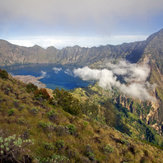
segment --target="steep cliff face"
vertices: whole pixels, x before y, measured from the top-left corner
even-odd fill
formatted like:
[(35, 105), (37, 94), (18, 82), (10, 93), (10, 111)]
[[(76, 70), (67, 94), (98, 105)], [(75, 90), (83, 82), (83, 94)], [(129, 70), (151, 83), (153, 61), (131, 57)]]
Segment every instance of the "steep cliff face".
[(154, 128), (159, 134), (163, 134), (162, 127), (162, 118), (161, 120), (162, 114), (160, 115), (159, 113), (162, 108), (161, 107), (160, 101), (153, 102), (147, 101), (142, 101), (130, 98), (125, 96), (119, 95), (119, 96), (115, 98), (115, 102), (119, 105), (120, 105), (128, 109), (130, 112), (135, 114), (136, 115), (147, 124)]
[(151, 67), (151, 73), (149, 77), (149, 82), (157, 84), (156, 85), (155, 92), (155, 96), (158, 102), (158, 109), (154, 109), (156, 110), (150, 112), (150, 115), (153, 115), (149, 117), (152, 117), (148, 119), (151, 121), (153, 120), (157, 121), (157, 125), (155, 125), (155, 129), (156, 127), (162, 134), (163, 132), (163, 76), (161, 72), (161, 69), (157, 68), (160, 66), (158, 65), (157, 67), (157, 64), (155, 60), (153, 59), (151, 59), (150, 63), (149, 63)]
[(141, 59), (139, 60), (139, 64), (148, 63), (148, 64), (150, 67), (150, 74), (147, 80), (149, 83), (153, 85), (153, 87), (150, 92), (154, 99), (157, 99), (153, 101), (142, 101), (135, 99), (130, 98), (123, 95), (119, 95), (118, 97), (112, 97), (117, 100), (116, 101), (116, 102), (126, 108), (131, 112), (139, 116), (139, 118), (143, 120), (152, 127), (156, 130), (157, 130), (159, 134), (163, 134), (163, 83), (163, 76), (161, 72), (161, 69), (158, 64), (156, 59), (157, 59), (157, 55), (155, 60), (152, 52), (149, 54), (143, 54)]

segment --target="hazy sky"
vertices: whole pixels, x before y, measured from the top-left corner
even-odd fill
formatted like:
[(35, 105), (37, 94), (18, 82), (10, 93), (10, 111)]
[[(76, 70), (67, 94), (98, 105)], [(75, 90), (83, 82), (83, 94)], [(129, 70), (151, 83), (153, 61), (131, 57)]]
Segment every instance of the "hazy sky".
[(60, 48), (67, 45), (72, 46), (76, 44), (83, 46), (97, 46), (103, 44), (116, 44), (138, 40), (143, 40), (150, 34), (157, 31), (163, 27), (163, 0), (0, 0), (0, 39), (6, 39), (14, 43), (27, 46), (31, 46), (36, 43), (44, 47), (49, 45), (53, 45)]

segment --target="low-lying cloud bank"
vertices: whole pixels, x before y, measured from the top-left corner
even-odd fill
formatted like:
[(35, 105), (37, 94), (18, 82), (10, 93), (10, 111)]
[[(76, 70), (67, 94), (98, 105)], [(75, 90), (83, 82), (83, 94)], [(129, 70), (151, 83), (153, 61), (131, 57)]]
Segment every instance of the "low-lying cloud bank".
[[(150, 69), (147, 64), (142, 65), (134, 64), (129, 63), (125, 61), (122, 61), (117, 64), (113, 64), (109, 63), (105, 66), (108, 68), (100, 69), (92, 69), (88, 67), (78, 68), (79, 69), (74, 69), (74, 72), (75, 76), (78, 76), (84, 80), (94, 80), (98, 81), (99, 86), (105, 89), (110, 89), (110, 90), (114, 87), (118, 88), (121, 92), (125, 94), (134, 98), (137, 98), (141, 100), (154, 100), (154, 97), (151, 96), (148, 91), (152, 89), (155, 86), (148, 84), (150, 83), (146, 82), (148, 75), (149, 77)], [(118, 76), (122, 77), (124, 81), (123, 83), (119, 80)]]
[(139, 65), (137, 64), (132, 64), (128, 62), (124, 61), (121, 61), (117, 64), (112, 64), (110, 63), (106, 64), (106, 68), (107, 67), (116, 75), (122, 75), (124, 76), (124, 80), (127, 82), (133, 82), (131, 81), (140, 82), (145, 82), (147, 78), (148, 77), (150, 72), (150, 68), (149, 68), (148, 64)]

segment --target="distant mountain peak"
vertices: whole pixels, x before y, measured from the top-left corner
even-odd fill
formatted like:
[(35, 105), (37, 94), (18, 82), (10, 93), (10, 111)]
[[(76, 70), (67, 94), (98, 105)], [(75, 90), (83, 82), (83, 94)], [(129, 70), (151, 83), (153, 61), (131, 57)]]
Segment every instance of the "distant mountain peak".
[(53, 46), (50, 46), (45, 49), (47, 50), (56, 50), (58, 49)]
[(38, 45), (34, 45), (33, 47), (32, 45), (32, 48), (39, 49), (39, 48), (44, 49), (42, 47)]

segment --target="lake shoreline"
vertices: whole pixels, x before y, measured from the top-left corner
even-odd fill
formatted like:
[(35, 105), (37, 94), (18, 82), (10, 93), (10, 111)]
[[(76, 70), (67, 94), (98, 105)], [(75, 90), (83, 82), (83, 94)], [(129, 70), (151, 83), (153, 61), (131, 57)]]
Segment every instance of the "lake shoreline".
[(19, 80), (27, 84), (31, 83), (35, 85), (39, 88), (46, 88), (46, 85), (38, 80), (42, 79), (41, 75), (40, 77), (36, 77), (31, 75), (12, 75), (15, 79)]

